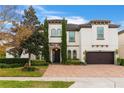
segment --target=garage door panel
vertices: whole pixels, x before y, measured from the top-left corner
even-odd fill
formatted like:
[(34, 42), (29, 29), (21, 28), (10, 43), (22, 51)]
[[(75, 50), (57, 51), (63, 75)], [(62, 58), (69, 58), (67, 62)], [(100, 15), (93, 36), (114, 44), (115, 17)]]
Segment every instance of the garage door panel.
[(114, 64), (114, 52), (87, 52), (86, 55), (86, 60), (88, 64)]

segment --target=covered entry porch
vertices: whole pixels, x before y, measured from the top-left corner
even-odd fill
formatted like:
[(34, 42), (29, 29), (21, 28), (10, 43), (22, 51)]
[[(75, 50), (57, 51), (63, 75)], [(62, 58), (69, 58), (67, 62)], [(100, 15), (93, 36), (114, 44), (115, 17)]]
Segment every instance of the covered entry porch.
[(50, 44), (50, 59), (52, 63), (56, 64), (60, 64), (61, 62), (61, 53), (60, 44), (58, 43), (53, 43), (55, 44)]

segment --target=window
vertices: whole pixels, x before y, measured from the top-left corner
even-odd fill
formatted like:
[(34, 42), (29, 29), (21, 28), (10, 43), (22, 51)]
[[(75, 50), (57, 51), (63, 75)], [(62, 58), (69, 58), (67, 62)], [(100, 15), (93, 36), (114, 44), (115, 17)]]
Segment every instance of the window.
[(52, 29), (51, 32), (51, 36), (56, 36), (56, 29)]
[(69, 32), (69, 42), (75, 42), (75, 32)]
[(77, 51), (75, 50), (73, 50), (73, 59), (77, 59)]
[(61, 29), (57, 29), (57, 35), (60, 36), (61, 36), (62, 32)]
[(51, 32), (51, 36), (53, 37), (57, 37), (61, 36), (61, 29), (57, 29), (56, 31), (56, 29), (52, 29)]
[(71, 59), (71, 50), (68, 50), (68, 59)]
[(97, 27), (97, 39), (99, 40), (103, 40), (104, 38), (104, 27)]

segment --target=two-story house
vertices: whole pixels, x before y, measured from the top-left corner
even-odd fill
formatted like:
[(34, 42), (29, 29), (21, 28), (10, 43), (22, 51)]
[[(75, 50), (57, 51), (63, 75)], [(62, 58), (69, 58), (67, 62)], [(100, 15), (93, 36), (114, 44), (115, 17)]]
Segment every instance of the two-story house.
[[(113, 24), (108, 20), (93, 20), (88, 23), (84, 24), (77, 25), (79, 24), (67, 24), (67, 58), (70, 59), (78, 59), (82, 62), (85, 62), (89, 64), (112, 64), (116, 63), (117, 52), (118, 46), (118, 31), (119, 25)], [(51, 62), (56, 63), (60, 63), (61, 61), (61, 46), (60, 48), (61, 43), (62, 25), (62, 20), (48, 20), (49, 41), (49, 45), (50, 49), (49, 48)]]
[[(113, 24), (108, 20), (93, 20), (89, 22), (84, 24), (67, 24), (67, 32), (66, 30), (67, 38), (67, 58), (70, 59), (78, 59), (82, 62), (84, 62), (88, 64), (116, 64), (116, 59), (118, 56), (118, 31), (119, 25)], [(60, 63), (62, 59), (61, 58), (61, 44), (62, 26), (62, 20), (55, 19), (51, 20), (48, 20), (48, 31), (49, 45), (50, 59), (52, 63)], [(23, 52), (21, 58), (27, 58), (28, 56), (27, 54), (23, 54)], [(13, 56), (7, 53), (5, 57), (9, 58)], [(33, 56), (32, 55), (32, 59), (34, 59), (37, 57)]]

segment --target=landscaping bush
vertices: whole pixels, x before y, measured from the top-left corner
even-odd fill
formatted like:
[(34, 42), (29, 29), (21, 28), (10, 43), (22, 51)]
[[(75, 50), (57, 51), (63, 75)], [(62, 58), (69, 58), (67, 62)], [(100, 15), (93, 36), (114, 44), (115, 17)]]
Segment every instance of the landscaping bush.
[(31, 63), (32, 66), (48, 66), (48, 63), (43, 60), (32, 60)]
[(12, 68), (17, 67), (21, 67), (23, 65), (17, 64), (10, 64), (0, 63), (0, 68)]
[(1, 58), (0, 61), (0, 63), (11, 64), (19, 64), (23, 65), (28, 62), (29, 59), (27, 58)]
[(117, 60), (117, 64), (123, 66), (124, 66), (124, 59), (118, 58)]
[(117, 64), (120, 65), (121, 63), (121, 59), (119, 58), (117, 58)]
[(64, 64), (71, 65), (80, 65), (83, 64), (79, 61), (81, 60), (66, 60), (68, 61)]
[(11, 68), (24, 66), (28, 61), (28, 59), (26, 58), (4, 58), (0, 59), (0, 68)]
[(9, 68), (10, 67), (9, 64), (1, 63), (0, 64), (0, 68)]
[(32, 67), (26, 66), (28, 67), (24, 67), (23, 66), (22, 71), (30, 71), (28, 72), (33, 71), (38, 71), (38, 68), (34, 67)]

